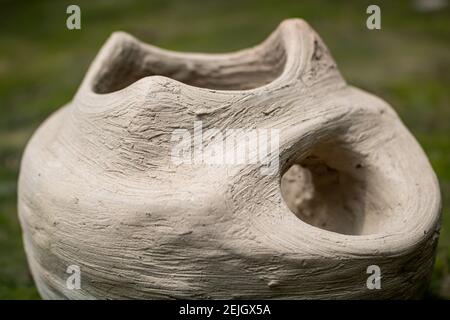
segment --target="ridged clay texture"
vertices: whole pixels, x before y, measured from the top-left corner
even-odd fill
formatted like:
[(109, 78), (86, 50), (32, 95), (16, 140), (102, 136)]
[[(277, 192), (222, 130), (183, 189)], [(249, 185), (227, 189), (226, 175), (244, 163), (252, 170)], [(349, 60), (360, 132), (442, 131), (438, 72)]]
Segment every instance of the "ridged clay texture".
[[(230, 298), (343, 299), (418, 298), (426, 290), (432, 269), (439, 228), (441, 198), (437, 180), (424, 152), (390, 106), (379, 98), (346, 84), (322, 40), (303, 19), (285, 20), (264, 42), (254, 47), (227, 54), (177, 53), (145, 44), (123, 32), (114, 33), (105, 44), (91, 66), (73, 100), (50, 116), (33, 135), (23, 155), (19, 180), (18, 208), (28, 262), (41, 296), (47, 299), (75, 299)], [(234, 166), (176, 163), (171, 160), (172, 134), (175, 129), (193, 130), (194, 121), (202, 121), (203, 129), (217, 128), (223, 132), (229, 128), (276, 128), (280, 130), (279, 169), (275, 175), (261, 175), (261, 163)], [(81, 288), (71, 290), (66, 283), (69, 265), (79, 265), (81, 272)], [(381, 271), (381, 290), (366, 287), (369, 265), (378, 265)]]

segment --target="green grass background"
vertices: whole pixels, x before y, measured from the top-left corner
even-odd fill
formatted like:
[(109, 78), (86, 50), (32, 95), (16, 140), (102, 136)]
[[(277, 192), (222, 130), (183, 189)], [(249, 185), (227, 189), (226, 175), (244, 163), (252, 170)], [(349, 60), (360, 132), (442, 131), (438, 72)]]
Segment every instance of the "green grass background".
[[(450, 9), (424, 13), (414, 10), (413, 1), (299, 1), (270, 1), (260, 0), (248, 1), (216, 0), (194, 1), (117, 1), (111, 0), (89, 1), (0, 1), (0, 251), (0, 299), (34, 299), (39, 298), (28, 270), (21, 240), (21, 232), (17, 217), (16, 198), (17, 179), (21, 155), (28, 139), (41, 122), (52, 112), (72, 98), (94, 56), (112, 31), (124, 30), (149, 43), (169, 49), (187, 51), (224, 52), (259, 44), (284, 19), (290, 17), (304, 18), (317, 30), (328, 46), (348, 82), (381, 96), (392, 105), (424, 148), (439, 178), (443, 197), (443, 217), (441, 234), (429, 297), (450, 298), (450, 222), (449, 213), (450, 197), (450, 109), (449, 100), (450, 76)], [(377, 4), (381, 7), (382, 31), (370, 31), (364, 26), (368, 15), (364, 12), (369, 4)], [(66, 28), (66, 7), (70, 4), (79, 4), (82, 12), (82, 30), (71, 31)]]

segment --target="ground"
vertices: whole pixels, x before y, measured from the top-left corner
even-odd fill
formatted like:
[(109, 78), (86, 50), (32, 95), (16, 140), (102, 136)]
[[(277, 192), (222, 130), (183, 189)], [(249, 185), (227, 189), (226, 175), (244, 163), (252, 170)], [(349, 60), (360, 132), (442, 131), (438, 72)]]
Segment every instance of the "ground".
[(131, 33), (143, 41), (172, 50), (214, 52), (230, 51), (254, 45), (262, 41), (284, 18), (297, 17), (305, 19), (316, 29), (330, 49), (342, 73), (349, 83), (380, 96), (391, 104), (423, 147), (431, 162), (440, 182), (443, 198), (443, 212), (442, 227), (433, 277), (428, 296), (432, 298), (450, 298), (450, 94), (450, 7), (434, 12), (420, 12), (414, 9), (413, 1), (376, 1), (381, 8), (381, 30), (367, 30), (366, 25), (366, 8), (372, 1), (268, 1), (262, 0), (246, 1), (216, 0), (194, 1), (75, 1), (81, 8), (81, 30), (67, 30), (66, 25), (66, 9), (73, 1), (11, 1), (3, 1), (0, 15), (0, 299), (35, 299), (39, 298), (28, 270), (22, 243), (16, 205), (18, 171), (22, 152), (32, 133), (49, 114), (71, 99), (99, 48), (113, 31), (122, 30)]

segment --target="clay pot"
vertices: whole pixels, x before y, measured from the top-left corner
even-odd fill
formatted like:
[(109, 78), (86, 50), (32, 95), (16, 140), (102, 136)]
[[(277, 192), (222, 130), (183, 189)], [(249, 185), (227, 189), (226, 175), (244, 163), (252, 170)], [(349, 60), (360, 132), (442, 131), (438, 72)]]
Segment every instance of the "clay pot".
[[(388, 104), (376, 97), (346, 84), (321, 39), (303, 20), (286, 20), (261, 44), (253, 48), (227, 54), (176, 53), (147, 45), (124, 33), (114, 33), (98, 54), (73, 100), (53, 114), (34, 134), (24, 153), (19, 180), (19, 211), (27, 257), (38, 289), (43, 298), (369, 298), (410, 298), (420, 296), (426, 287), (431, 273), (438, 231), (440, 196), (437, 180), (423, 151)], [(274, 174), (262, 174), (263, 163), (228, 165), (173, 161), (173, 130), (192, 132), (195, 122), (201, 122), (203, 130), (216, 129), (223, 133), (230, 128), (279, 129), (279, 153), (269, 159), (279, 166)], [(368, 267), (377, 265), (381, 273), (381, 289), (368, 287)], [(80, 267), (80, 289), (68, 286), (68, 266)], [(236, 149), (226, 148), (226, 156)], [(200, 143), (205, 147), (213, 142), (209, 141)]]

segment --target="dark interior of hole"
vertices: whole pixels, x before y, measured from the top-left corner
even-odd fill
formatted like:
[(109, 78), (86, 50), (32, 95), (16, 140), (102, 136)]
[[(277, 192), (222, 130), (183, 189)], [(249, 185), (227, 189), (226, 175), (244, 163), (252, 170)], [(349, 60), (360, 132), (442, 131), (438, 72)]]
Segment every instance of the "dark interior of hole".
[(334, 155), (330, 147), (330, 152), (319, 155), (314, 153), (290, 166), (281, 178), (281, 189), (284, 200), (291, 211), (300, 219), (309, 224), (322, 229), (348, 235), (359, 235), (365, 233), (366, 207), (366, 173), (363, 166), (354, 155)]
[(94, 80), (93, 89), (95, 93), (110, 93), (124, 88), (144, 77), (156, 75), (165, 76), (193, 86), (211, 89), (226, 90), (246, 90), (262, 86), (273, 81), (282, 73), (286, 59), (284, 49), (278, 44), (266, 52), (249, 53), (227, 58), (196, 59), (192, 58), (183, 59), (181, 55), (164, 56), (160, 53), (145, 50), (135, 46), (130, 46), (112, 56), (101, 69)]

